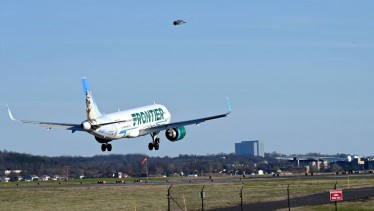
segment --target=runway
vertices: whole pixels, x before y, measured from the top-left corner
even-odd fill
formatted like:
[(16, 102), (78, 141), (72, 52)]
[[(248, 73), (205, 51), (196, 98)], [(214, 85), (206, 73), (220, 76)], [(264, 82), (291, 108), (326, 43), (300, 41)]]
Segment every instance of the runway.
[[(323, 192), (302, 197), (292, 198), (290, 201), (290, 207), (292, 208), (304, 206), (312, 206), (332, 203), (335, 203), (330, 201), (329, 196), (329, 192)], [(260, 202), (262, 203), (245, 204), (243, 207), (244, 210), (257, 210), (268, 211), (288, 208), (288, 200), (279, 200), (281, 201)], [(369, 199), (370, 197), (374, 197), (374, 186), (369, 188), (347, 189), (343, 190), (344, 201), (350, 201), (362, 199)], [(213, 209), (211, 210), (218, 211), (235, 211), (240, 210), (241, 206), (235, 206), (233, 207), (229, 207), (223, 208)]]
[[(254, 181), (288, 180), (299, 179), (297, 180), (315, 179), (325, 179), (351, 178), (370, 177), (374, 178), (374, 174), (343, 174), (338, 175), (330, 174), (323, 174), (321, 175), (307, 176), (303, 175), (295, 176), (297, 175), (277, 176), (270, 176), (266, 175), (260, 176), (251, 176), (241, 177), (237, 176), (217, 177), (193, 177), (189, 178), (183, 177), (172, 177), (167, 180), (163, 179), (157, 180), (152, 179), (148, 180), (144, 178), (135, 179), (132, 181), (127, 180), (122, 182), (108, 182), (103, 184), (88, 182), (84, 179), (75, 179), (71, 182), (67, 184), (63, 181), (59, 182), (59, 184), (55, 183), (52, 186), (50, 183), (40, 182), (32, 182), (28, 183), (22, 182), (17, 183), (17, 182), (8, 183), (9, 185), (4, 186), (0, 186), (1, 189), (26, 188), (42, 188), (65, 187), (81, 187), (120, 186), (127, 185), (125, 186), (148, 185), (167, 185), (190, 184), (223, 183)], [(99, 179), (96, 181), (101, 181), (104, 179)], [(141, 182), (136, 182), (136, 180), (141, 180)], [(118, 181), (122, 181), (120, 178)]]

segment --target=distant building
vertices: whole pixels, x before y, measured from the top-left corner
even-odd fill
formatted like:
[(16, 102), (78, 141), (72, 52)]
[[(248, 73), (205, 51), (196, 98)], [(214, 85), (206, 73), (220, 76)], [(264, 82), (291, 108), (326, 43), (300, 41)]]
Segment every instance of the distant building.
[(12, 173), (19, 174), (23, 171), (21, 170), (5, 170), (4, 173), (5, 176), (7, 176), (11, 174)]
[(46, 181), (50, 180), (50, 176), (46, 175), (42, 175), (42, 176), (38, 178), (38, 181)]
[(29, 175), (24, 178), (24, 179), (26, 182), (37, 181), (39, 180), (39, 177), (35, 175)]
[(347, 159), (344, 161), (337, 161), (336, 164), (337, 164), (343, 168), (345, 170), (352, 171), (356, 171), (365, 170), (365, 166), (367, 169), (369, 166), (368, 159), (362, 158), (358, 156), (347, 156)]
[(365, 165), (365, 169), (369, 170), (373, 170), (374, 168), (374, 158), (372, 157), (368, 157), (366, 160)]
[(294, 171), (299, 171), (303, 169), (304, 169), (306, 173), (309, 173), (311, 167), (315, 167), (317, 171), (319, 171), (324, 168), (325, 169), (327, 168), (329, 163), (328, 162), (327, 160), (315, 158), (299, 158), (295, 157), (291, 160), (288, 161), (292, 164), (293, 170)]
[(5, 176), (4, 176), (0, 178), (0, 182), (9, 182), (10, 178)]
[(235, 143), (235, 154), (240, 155), (259, 156), (264, 157), (264, 141), (254, 140), (252, 141), (243, 141), (240, 143)]

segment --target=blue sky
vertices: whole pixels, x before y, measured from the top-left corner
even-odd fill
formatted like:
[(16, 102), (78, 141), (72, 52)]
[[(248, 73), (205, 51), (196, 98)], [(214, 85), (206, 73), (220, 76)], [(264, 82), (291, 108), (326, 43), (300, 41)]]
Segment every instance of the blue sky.
[[(225, 112), (225, 98), (229, 96), (233, 112), (228, 118), (207, 122), (198, 126), (187, 126), (187, 136), (178, 143), (169, 142), (162, 133), (160, 150), (149, 152), (147, 146), (151, 138), (147, 136), (135, 139), (123, 139), (112, 142), (114, 154), (143, 153), (153, 156), (177, 156), (181, 154), (204, 154), (229, 153), (234, 151), (234, 143), (246, 140), (259, 139), (264, 141), (266, 152), (278, 151), (285, 154), (315, 152), (326, 153), (345, 153), (363, 155), (373, 155), (372, 150), (374, 135), (374, 70), (374, 17), (372, 1), (317, 0), (313, 1), (213, 1), (181, 1), (4, 1), (0, 1), (0, 105), (10, 104), (15, 118), (58, 122), (79, 123), (85, 119), (84, 103), (80, 79), (83, 75), (88, 77), (100, 110), (106, 113), (149, 104), (155, 101), (169, 107), (175, 121), (217, 114)], [(101, 154), (100, 145), (87, 133), (74, 133), (56, 129), (48, 131), (40, 127), (10, 122), (4, 105), (0, 119), (1, 129), (0, 149), (42, 155), (71, 155), (88, 156)], [(182, 19), (188, 23), (180, 26), (173, 26), (172, 21)]]

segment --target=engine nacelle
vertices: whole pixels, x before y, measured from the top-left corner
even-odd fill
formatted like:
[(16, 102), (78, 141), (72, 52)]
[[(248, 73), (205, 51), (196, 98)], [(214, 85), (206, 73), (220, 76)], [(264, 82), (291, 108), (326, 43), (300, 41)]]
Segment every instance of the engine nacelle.
[(172, 128), (168, 129), (165, 131), (165, 135), (169, 141), (173, 141), (172, 142), (180, 140), (184, 138), (186, 134), (186, 130), (185, 127), (180, 127), (178, 128)]
[(81, 127), (85, 130), (90, 130), (92, 127), (91, 123), (87, 121), (84, 121), (81, 125)]

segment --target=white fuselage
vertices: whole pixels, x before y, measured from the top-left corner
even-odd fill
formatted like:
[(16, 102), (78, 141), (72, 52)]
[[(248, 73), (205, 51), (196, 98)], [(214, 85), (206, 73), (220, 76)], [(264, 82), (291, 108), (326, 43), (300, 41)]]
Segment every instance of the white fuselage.
[(133, 138), (139, 136), (139, 130), (153, 127), (165, 124), (168, 124), (171, 120), (171, 115), (165, 106), (158, 104), (152, 105), (130, 109), (109, 114), (103, 115), (97, 118), (97, 123), (102, 124), (108, 122), (114, 122), (123, 121), (125, 122), (116, 123), (102, 126), (97, 129), (92, 129), (88, 132), (95, 136), (103, 139), (110, 140), (125, 138)]

